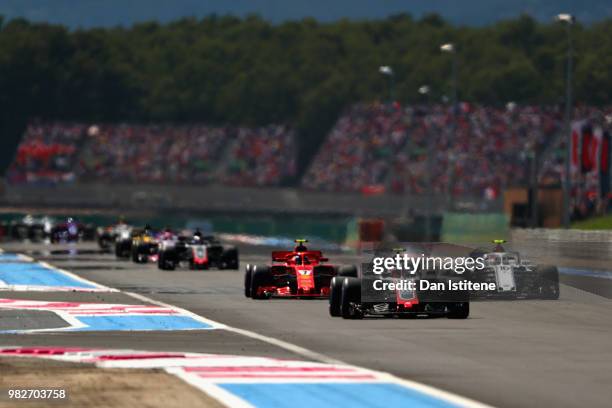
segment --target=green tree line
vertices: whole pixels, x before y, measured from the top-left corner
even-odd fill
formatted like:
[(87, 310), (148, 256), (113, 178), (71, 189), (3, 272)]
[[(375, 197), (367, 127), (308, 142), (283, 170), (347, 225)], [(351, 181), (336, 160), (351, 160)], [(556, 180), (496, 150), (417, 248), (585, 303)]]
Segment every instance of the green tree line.
[[(558, 23), (542, 24), (527, 16), (479, 28), (453, 26), (434, 14), (417, 20), (407, 15), (397, 15), (384, 20), (370, 21), (341, 21), (324, 24), (308, 19), (274, 25), (256, 16), (241, 19), (228, 16), (212, 16), (202, 19), (184, 19), (163, 25), (153, 22), (106, 29), (69, 30), (63, 26), (35, 23), (19, 19), (0, 22), (0, 129), (5, 145), (3, 162), (9, 160), (23, 126), (30, 119), (112, 121), (191, 121), (253, 125), (283, 122), (293, 124), (300, 133), (300, 154), (302, 159), (309, 157), (344, 108), (354, 102), (386, 99), (388, 80), (377, 71), (380, 64), (394, 67), (396, 99), (402, 103), (418, 102), (417, 87), (428, 83), (436, 95), (450, 94), (451, 55), (440, 53), (439, 45), (446, 42), (455, 42), (458, 53), (459, 99), (490, 104), (504, 104), (509, 101), (549, 105), (563, 103), (567, 40), (565, 28)], [(610, 103), (612, 84), (612, 19), (589, 26), (573, 26), (575, 49), (575, 95), (578, 103), (602, 105)]]

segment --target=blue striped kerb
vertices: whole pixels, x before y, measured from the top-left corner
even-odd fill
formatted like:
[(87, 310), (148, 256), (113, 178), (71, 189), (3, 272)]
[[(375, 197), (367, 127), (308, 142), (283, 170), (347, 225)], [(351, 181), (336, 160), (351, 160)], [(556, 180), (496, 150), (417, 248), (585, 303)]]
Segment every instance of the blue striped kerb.
[(74, 329), (71, 329), (75, 331), (127, 331), (150, 330), (160, 331), (173, 330), (183, 330), (212, 329), (213, 327), (207, 323), (201, 322), (189, 316), (173, 315), (104, 315), (100, 316), (76, 316), (74, 317), (89, 327)]
[(394, 383), (379, 383), (372, 382), (368, 383), (222, 383), (217, 385), (256, 407), (267, 408), (340, 408), (344, 407), (357, 408), (384, 408), (395, 407), (426, 408), (441, 408), (458, 407), (455, 404)]
[(37, 263), (27, 263), (7, 262), (5, 263), (0, 263), (0, 281), (4, 281), (7, 285), (19, 285), (38, 286), (59, 287), (96, 288), (98, 286), (74, 278), (57, 270), (46, 267)]

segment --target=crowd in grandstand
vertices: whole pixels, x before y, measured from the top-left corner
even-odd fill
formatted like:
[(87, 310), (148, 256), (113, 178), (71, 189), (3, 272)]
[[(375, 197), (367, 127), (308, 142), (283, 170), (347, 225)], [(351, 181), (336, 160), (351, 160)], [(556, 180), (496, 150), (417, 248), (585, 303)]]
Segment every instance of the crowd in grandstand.
[[(433, 193), (496, 199), (505, 187), (529, 185), (531, 157), (537, 151), (540, 183), (559, 185), (562, 179), (567, 138), (560, 137), (563, 130), (563, 113), (559, 109), (510, 104), (503, 109), (462, 103), (455, 112), (447, 105), (401, 107), (396, 105), (364, 104), (353, 106), (338, 121), (309, 168), (303, 180), (302, 186), (314, 190), (410, 193), (421, 194), (427, 191), (427, 183), (431, 177)], [(610, 126), (610, 111), (591, 108), (577, 108), (574, 113), (575, 119)], [(587, 177), (577, 175), (574, 195), (579, 201), (593, 193), (596, 188)], [(429, 164), (426, 157), (430, 147), (433, 152), (433, 159)]]
[(394, 192), (408, 192), (421, 193), (425, 192), (429, 169), (427, 162), (428, 138), (433, 138), (432, 147), (434, 156), (431, 176), (434, 192), (458, 195), (481, 195), (485, 192), (526, 182), (528, 153), (531, 149), (540, 148), (548, 141), (555, 139), (562, 125), (562, 116), (558, 111), (526, 106), (501, 109), (466, 104), (462, 104), (455, 115), (448, 106), (437, 105), (432, 107), (418, 106), (401, 107), (375, 104), (354, 106), (338, 122), (304, 178), (304, 187), (332, 191), (358, 191), (373, 185), (380, 185)]
[(221, 182), (232, 185), (250, 185), (261, 186), (278, 184), (278, 180), (295, 174), (295, 148), (294, 144), (295, 136), (293, 131), (284, 126), (273, 125), (262, 128), (241, 128), (237, 129), (234, 142), (230, 145), (227, 159), (226, 170), (221, 173)]
[(196, 125), (183, 126), (103, 125), (90, 127), (86, 135), (79, 157), (77, 172), (81, 180), (106, 180), (110, 182), (153, 182), (167, 183), (208, 182), (212, 179), (213, 163), (218, 157), (223, 144), (230, 138), (228, 128), (214, 128)]
[(54, 123), (42, 123), (34, 122), (29, 124), (17, 150), (15, 158), (8, 172), (8, 178), (12, 183), (68, 182), (75, 180), (74, 165), (77, 151), (85, 126), (77, 124), (71, 124), (58, 122)]
[[(558, 185), (562, 179), (566, 147), (563, 132), (563, 114), (559, 109), (511, 104), (502, 108), (463, 103), (454, 112), (448, 105), (410, 106), (375, 104), (359, 104), (351, 107), (340, 117), (311, 162), (301, 181), (301, 187), (314, 190), (374, 193), (382, 192), (423, 194), (431, 178), (433, 193), (495, 199), (504, 188), (529, 184), (530, 158), (533, 152), (538, 152), (541, 183)], [(33, 122), (27, 129), (8, 174), (8, 180), (13, 183), (86, 181), (156, 183), (219, 183), (244, 186), (276, 186), (295, 177), (296, 161), (295, 131), (279, 124), (256, 128), (213, 127), (201, 125), (167, 125), (38, 123)], [(609, 129), (612, 122), (612, 112), (591, 108), (577, 108), (574, 112), (575, 123), (586, 123)], [(576, 196), (591, 196), (600, 177), (576, 174)], [(429, 164), (427, 158), (430, 147), (434, 158)]]
[(271, 126), (251, 129), (194, 125), (146, 125), (128, 124), (108, 125), (51, 123), (42, 125), (34, 124), (28, 126), (8, 175), (9, 183), (52, 183), (76, 181), (159, 183), (184, 183), (201, 184), (221, 181), (238, 185), (279, 185), (284, 178), (294, 176), (294, 161), (293, 132), (283, 126)]
[(363, 187), (379, 183), (384, 177), (390, 164), (405, 145), (407, 137), (405, 118), (402, 111), (398, 111), (393, 106), (378, 105), (356, 105), (340, 118), (320, 149), (304, 179), (304, 186), (308, 188), (330, 191), (358, 191)]

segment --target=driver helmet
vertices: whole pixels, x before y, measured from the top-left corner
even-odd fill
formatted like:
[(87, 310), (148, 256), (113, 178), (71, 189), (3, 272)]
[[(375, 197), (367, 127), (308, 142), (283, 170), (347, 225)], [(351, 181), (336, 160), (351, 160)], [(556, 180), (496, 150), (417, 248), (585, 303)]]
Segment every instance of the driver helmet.
[(505, 240), (501, 239), (497, 239), (492, 242), (497, 245), (494, 248), (493, 252), (505, 252), (505, 249), (502, 244), (506, 242)]
[(308, 242), (308, 240), (304, 239), (296, 239), (295, 242), (297, 244), (294, 249), (295, 252), (304, 252), (308, 250), (306, 246), (304, 244)]

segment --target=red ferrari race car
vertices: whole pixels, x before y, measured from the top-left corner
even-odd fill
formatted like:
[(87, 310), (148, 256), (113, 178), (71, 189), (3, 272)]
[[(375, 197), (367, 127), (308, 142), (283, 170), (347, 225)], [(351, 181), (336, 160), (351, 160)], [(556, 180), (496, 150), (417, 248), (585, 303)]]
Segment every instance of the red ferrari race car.
[(293, 251), (272, 251), (272, 265), (247, 265), (245, 273), (244, 288), (246, 297), (257, 299), (267, 299), (273, 296), (282, 297), (316, 298), (328, 297), (331, 279), (335, 276), (342, 276), (357, 277), (357, 267), (353, 265), (349, 266), (339, 266), (328, 264), (328, 259), (324, 257), (321, 251), (308, 250), (305, 245), (306, 240), (300, 239), (295, 241), (297, 245)]

